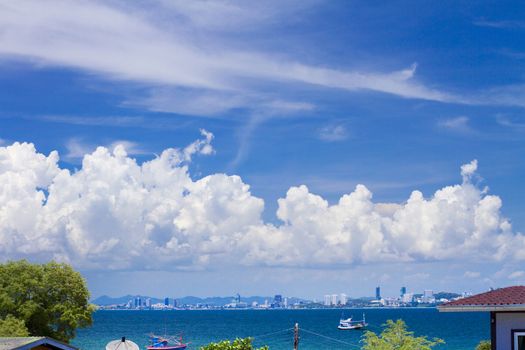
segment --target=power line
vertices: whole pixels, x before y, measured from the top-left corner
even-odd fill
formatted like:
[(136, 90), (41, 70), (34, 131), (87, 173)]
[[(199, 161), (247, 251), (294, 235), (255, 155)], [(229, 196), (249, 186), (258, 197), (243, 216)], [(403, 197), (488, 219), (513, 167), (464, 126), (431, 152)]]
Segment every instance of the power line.
[(281, 333), (287, 332), (293, 330), (293, 328), (289, 328), (287, 329), (286, 329), (269, 333), (262, 334), (262, 335), (253, 336), (250, 338), (260, 338), (264, 337)]
[(311, 331), (301, 328), (301, 331), (308, 333), (336, 342), (347, 345), (355, 347), (361, 349), (361, 346), (360, 346), (347, 342), (334, 338), (324, 335)]

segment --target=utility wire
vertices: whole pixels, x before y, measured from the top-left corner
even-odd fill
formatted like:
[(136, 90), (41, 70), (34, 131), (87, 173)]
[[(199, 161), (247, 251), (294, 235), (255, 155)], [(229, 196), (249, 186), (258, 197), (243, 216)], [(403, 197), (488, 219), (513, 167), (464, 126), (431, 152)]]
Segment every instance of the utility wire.
[(357, 345), (347, 342), (334, 338), (324, 335), (311, 331), (301, 328), (300, 330), (303, 332), (309, 333), (326, 339), (341, 343), (347, 345), (355, 347), (361, 349), (361, 347)]
[(260, 335), (255, 336), (251, 336), (251, 338), (260, 338), (264, 337), (281, 333), (287, 332), (293, 330), (293, 328), (290, 328), (286, 329), (269, 333), (267, 333)]

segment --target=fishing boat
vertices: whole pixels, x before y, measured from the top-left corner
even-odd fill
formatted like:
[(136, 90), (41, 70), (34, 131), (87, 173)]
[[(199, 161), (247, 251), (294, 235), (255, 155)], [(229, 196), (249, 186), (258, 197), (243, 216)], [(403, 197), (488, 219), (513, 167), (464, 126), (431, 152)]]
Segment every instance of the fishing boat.
[(146, 350), (185, 350), (188, 344), (183, 343), (182, 336), (178, 339), (171, 337), (164, 336), (164, 337), (159, 336), (155, 335), (150, 335), (150, 345), (146, 346)]
[(338, 328), (340, 330), (357, 330), (365, 328), (368, 324), (367, 322), (366, 324), (365, 314), (363, 314), (363, 319), (361, 320), (353, 320), (352, 317), (348, 318), (344, 319), (346, 318), (341, 317)]

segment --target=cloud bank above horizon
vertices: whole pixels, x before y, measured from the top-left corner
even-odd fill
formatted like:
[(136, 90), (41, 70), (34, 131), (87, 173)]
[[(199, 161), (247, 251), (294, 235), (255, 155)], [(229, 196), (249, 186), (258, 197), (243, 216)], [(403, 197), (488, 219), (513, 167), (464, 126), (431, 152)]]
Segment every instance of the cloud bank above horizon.
[(299, 268), (330, 268), (389, 262), (444, 261), (494, 261), (505, 262), (525, 260), (525, 236), (513, 231), (511, 225), (501, 214), (502, 200), (476, 184), (477, 160), (461, 166), (462, 183), (441, 188), (427, 199), (420, 191), (413, 191), (405, 203), (375, 203), (366, 185), (359, 185), (332, 205), (303, 185), (290, 188), (284, 197), (278, 200), (277, 218), (282, 222), (278, 225), (263, 222), (264, 201), (250, 194), (250, 187), (239, 176), (217, 173), (193, 180), (188, 168), (193, 156), (213, 154), (212, 133), (202, 130), (202, 138), (181, 149), (168, 148), (158, 156), (141, 164), (127, 154), (124, 146), (118, 144), (112, 149), (98, 147), (94, 152), (84, 155), (81, 169), (71, 171), (60, 166), (58, 152), (54, 151), (47, 156), (38, 152), (33, 144), (16, 142), (0, 148), (0, 253), (3, 259), (29, 258), (35, 260), (54, 259), (71, 263), (78, 268), (88, 270), (189, 270), (218, 269), (229, 266), (269, 266)]

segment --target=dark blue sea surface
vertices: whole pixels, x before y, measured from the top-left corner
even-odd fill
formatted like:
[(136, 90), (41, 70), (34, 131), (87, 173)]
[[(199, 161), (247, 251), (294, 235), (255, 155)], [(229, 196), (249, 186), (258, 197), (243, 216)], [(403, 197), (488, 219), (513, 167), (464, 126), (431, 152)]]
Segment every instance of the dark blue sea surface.
[[(147, 345), (148, 334), (152, 332), (163, 335), (183, 333), (185, 342), (189, 342), (188, 349), (196, 349), (210, 342), (239, 337), (254, 337), (254, 345), (269, 345), (271, 350), (292, 348), (293, 336), (291, 329), (295, 322), (299, 323), (300, 331), (300, 350), (326, 349), (359, 349), (360, 341), (364, 331), (341, 331), (336, 328), (341, 314), (341, 310), (333, 309), (314, 310), (204, 310), (138, 311), (97, 311), (94, 315), (94, 322), (91, 328), (81, 329), (72, 343), (84, 350), (105, 349), (105, 345), (110, 341), (125, 336), (139, 345), (143, 349)], [(389, 319), (403, 319), (414, 334), (442, 338), (447, 343), (436, 348), (440, 350), (474, 350), (479, 341), (490, 338), (489, 317), (488, 313), (441, 313), (431, 307), (415, 309), (361, 309), (344, 310), (345, 317), (352, 316), (359, 320), (364, 312), (371, 331), (380, 332), (381, 326)]]

